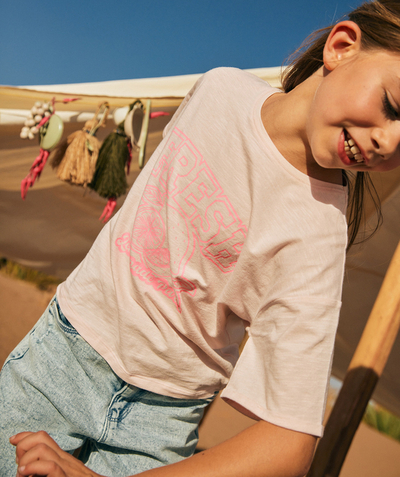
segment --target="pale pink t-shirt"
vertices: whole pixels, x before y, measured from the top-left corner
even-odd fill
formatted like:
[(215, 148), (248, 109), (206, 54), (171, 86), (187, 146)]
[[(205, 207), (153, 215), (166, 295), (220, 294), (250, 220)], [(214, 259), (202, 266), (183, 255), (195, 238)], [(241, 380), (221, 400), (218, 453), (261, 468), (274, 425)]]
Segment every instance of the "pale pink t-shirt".
[[(166, 128), (165, 137), (134, 184), (120, 211), (103, 229), (86, 257), (57, 291), (61, 309), (82, 336), (100, 353), (123, 380), (150, 391), (180, 398), (206, 398), (225, 386), (223, 397), (265, 420), (284, 427), (321, 436), (327, 385), (340, 305), (346, 241), (345, 213), (347, 198), (345, 187), (315, 180), (295, 169), (277, 150), (263, 127), (260, 112), (266, 98), (277, 91), (258, 78), (234, 68), (220, 68), (207, 73), (198, 81)], [(239, 348), (247, 326), (249, 339), (239, 359)]]

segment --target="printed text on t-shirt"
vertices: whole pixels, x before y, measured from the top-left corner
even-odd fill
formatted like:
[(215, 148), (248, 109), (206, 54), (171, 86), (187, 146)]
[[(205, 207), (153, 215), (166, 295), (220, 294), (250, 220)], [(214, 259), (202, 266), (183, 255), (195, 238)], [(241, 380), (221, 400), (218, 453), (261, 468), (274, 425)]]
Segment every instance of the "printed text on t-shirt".
[(181, 312), (181, 293), (187, 293), (194, 296), (196, 292), (196, 281), (188, 278), (188, 263), (191, 269), (204, 265), (199, 262), (203, 256), (221, 272), (228, 273), (233, 270), (243, 245), (247, 230), (203, 157), (187, 136), (175, 128), (172, 132), (159, 161), (153, 170), (142, 197), (131, 234), (127, 232), (116, 240), (116, 244), (120, 251), (130, 256), (130, 269), (132, 274), (162, 293), (173, 301)]

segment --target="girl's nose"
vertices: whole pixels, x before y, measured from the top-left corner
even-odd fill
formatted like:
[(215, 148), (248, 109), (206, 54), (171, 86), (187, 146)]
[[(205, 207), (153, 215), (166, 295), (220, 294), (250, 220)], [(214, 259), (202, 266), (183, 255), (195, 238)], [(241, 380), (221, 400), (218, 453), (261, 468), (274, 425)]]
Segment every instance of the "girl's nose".
[(378, 154), (385, 160), (389, 159), (393, 154), (399, 150), (400, 142), (400, 124), (396, 121), (389, 126), (385, 128), (373, 128), (371, 135), (371, 140), (373, 144), (376, 154)]

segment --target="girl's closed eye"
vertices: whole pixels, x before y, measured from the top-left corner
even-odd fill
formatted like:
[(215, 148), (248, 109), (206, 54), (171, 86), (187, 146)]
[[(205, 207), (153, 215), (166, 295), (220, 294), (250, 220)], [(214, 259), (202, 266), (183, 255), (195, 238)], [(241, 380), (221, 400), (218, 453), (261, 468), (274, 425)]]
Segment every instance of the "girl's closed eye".
[(383, 111), (384, 113), (386, 118), (393, 121), (400, 119), (400, 115), (398, 110), (393, 106), (389, 99), (387, 92), (385, 90), (383, 98)]

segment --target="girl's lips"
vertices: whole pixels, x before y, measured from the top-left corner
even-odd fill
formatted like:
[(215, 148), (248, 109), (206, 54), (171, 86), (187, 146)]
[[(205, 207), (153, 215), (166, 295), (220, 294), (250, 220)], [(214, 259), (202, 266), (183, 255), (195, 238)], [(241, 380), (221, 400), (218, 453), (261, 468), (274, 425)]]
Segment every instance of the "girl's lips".
[(339, 138), (338, 151), (339, 156), (340, 160), (345, 164), (343, 165), (349, 166), (353, 164), (355, 162), (350, 160), (345, 151), (345, 143), (344, 145), (345, 137), (345, 132), (346, 131), (342, 130)]
[[(342, 130), (340, 136), (339, 141), (339, 145), (338, 150), (340, 159), (345, 165), (350, 166), (363, 166), (368, 165), (368, 161), (363, 151), (359, 145), (355, 143), (354, 139), (350, 135), (346, 130)], [(346, 152), (345, 148), (348, 140), (349, 142), (351, 139), (356, 147), (356, 151), (362, 156), (362, 160), (358, 161), (354, 158), (349, 158)], [(354, 156), (354, 154), (350, 154)]]

